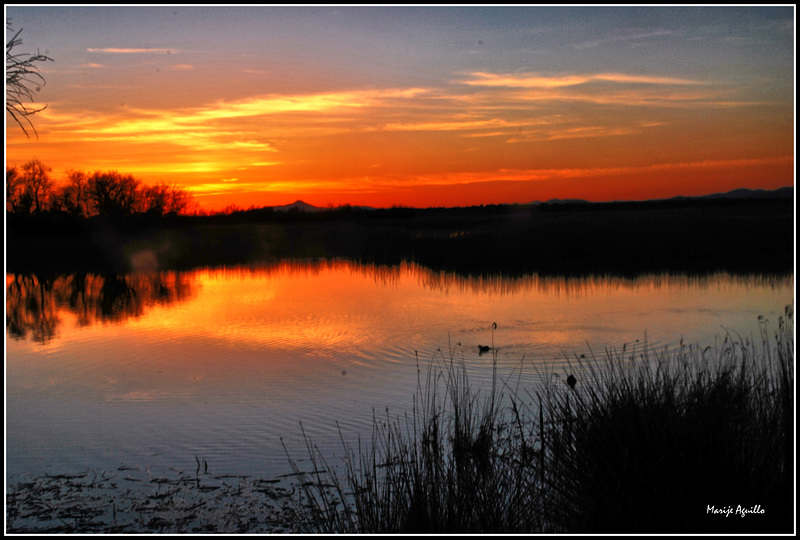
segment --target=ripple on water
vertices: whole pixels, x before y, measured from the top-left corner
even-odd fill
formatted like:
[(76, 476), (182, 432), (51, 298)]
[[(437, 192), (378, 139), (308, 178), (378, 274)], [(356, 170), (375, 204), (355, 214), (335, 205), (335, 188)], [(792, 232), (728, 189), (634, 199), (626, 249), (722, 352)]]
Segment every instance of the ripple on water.
[[(49, 304), (58, 307), (61, 318), (47, 344), (25, 339), (8, 339), (6, 352), (7, 462), (11, 472), (57, 465), (74, 470), (101, 464), (113, 466), (122, 461), (193, 469), (196, 454), (219, 472), (284, 473), (288, 464), (280, 438), (298, 457), (307, 455), (300, 425), (325, 450), (341, 456), (340, 428), (347, 441), (368, 440), (374, 416), (401, 415), (412, 410), (414, 395), (427, 379), (427, 369), (446, 369), (451, 361), (466, 366), (472, 387), (489, 388), (495, 366), (499, 379), (527, 392), (552, 372), (563, 377), (570, 366), (583, 358), (605, 362), (606, 353), (631, 355), (647, 346), (652, 350), (678, 346), (680, 340), (712, 342), (725, 326), (747, 335), (760, 330), (753, 314), (763, 314), (777, 324), (777, 316), (793, 298), (793, 279), (766, 282), (737, 280), (724, 276), (703, 281), (660, 276), (649, 280), (537, 278), (480, 280), (439, 273), (408, 265), (382, 272), (366, 265), (317, 263), (310, 268), (287, 265), (271, 268), (191, 271), (179, 276), (184, 293), (168, 296), (174, 300), (147, 303), (129, 319), (117, 314), (108, 322), (90, 316), (81, 327), (69, 304), (57, 304), (70, 293), (56, 282)], [(477, 346), (493, 344), (496, 351), (481, 355)], [(131, 287), (153, 282), (131, 278)]]

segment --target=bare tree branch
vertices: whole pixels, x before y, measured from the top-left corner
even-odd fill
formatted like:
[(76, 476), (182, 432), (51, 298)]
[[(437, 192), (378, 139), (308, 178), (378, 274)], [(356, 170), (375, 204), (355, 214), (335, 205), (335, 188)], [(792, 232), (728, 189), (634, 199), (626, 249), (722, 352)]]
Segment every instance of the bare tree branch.
[[(6, 45), (6, 110), (21, 128), (28, 138), (30, 137), (25, 125), (26, 123), (38, 138), (38, 134), (29, 117), (45, 109), (47, 105), (40, 107), (33, 107), (25, 103), (34, 101), (34, 94), (40, 90), (46, 83), (45, 79), (38, 71), (37, 62), (54, 61), (49, 57), (42, 54), (37, 50), (36, 54), (14, 52), (14, 48), (22, 44), (20, 36), (22, 28), (13, 35)], [(11, 24), (7, 22), (7, 31), (12, 32)]]

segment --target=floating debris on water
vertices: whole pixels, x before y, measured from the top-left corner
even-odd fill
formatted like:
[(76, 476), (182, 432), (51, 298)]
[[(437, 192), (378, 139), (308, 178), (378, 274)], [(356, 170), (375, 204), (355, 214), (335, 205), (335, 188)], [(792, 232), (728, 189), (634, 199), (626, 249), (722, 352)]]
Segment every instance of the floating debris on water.
[[(287, 482), (229, 475), (220, 476), (200, 475), (151, 476), (147, 474), (116, 476), (116, 472), (88, 470), (78, 474), (47, 475), (37, 478), (16, 479), (16, 483), (8, 483), (6, 506), (6, 533), (299, 533), (296, 493)], [(119, 467), (127, 473), (136, 468)]]

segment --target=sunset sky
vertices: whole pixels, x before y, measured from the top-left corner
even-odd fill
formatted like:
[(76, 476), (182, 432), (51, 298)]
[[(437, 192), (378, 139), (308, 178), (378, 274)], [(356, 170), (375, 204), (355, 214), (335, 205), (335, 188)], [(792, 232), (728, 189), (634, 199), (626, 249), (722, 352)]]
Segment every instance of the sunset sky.
[(34, 157), (53, 167), (52, 177), (59, 182), (68, 169), (130, 172), (142, 181), (176, 183), (190, 191), (203, 209), (287, 204), (299, 199), (315, 205), (459, 206), (569, 198), (593, 200), (634, 200), (722, 192), (737, 188), (770, 189), (794, 185), (794, 7), (775, 8), (293, 7), (6, 7), (14, 31), (23, 28), (21, 52), (42, 52), (55, 60), (39, 66), (46, 80), (34, 103), (48, 107), (32, 119), (39, 136), (28, 138), (6, 114), (6, 165), (20, 165)]

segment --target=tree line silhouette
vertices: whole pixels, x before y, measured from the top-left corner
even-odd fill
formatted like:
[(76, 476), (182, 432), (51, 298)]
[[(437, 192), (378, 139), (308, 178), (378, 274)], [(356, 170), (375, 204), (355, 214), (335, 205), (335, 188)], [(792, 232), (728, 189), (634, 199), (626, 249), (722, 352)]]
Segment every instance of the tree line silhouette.
[(87, 218), (95, 216), (118, 218), (139, 214), (153, 216), (179, 215), (188, 211), (195, 205), (191, 195), (176, 185), (163, 182), (149, 185), (131, 175), (113, 171), (96, 171), (92, 173), (73, 170), (68, 171), (64, 180), (57, 183), (51, 176), (52, 168), (35, 158), (20, 166), (6, 167), (6, 210), (11, 217), (36, 217), (45, 214), (60, 214), (77, 218)]
[(113, 171), (88, 173), (68, 170), (65, 181), (54, 183), (50, 168), (35, 159), (19, 167), (7, 168), (7, 263), (9, 271), (74, 271), (131, 272), (146, 267), (186, 269), (198, 266), (246, 264), (285, 259), (345, 258), (384, 264), (412, 261), (430, 268), (472, 275), (526, 275), (533, 272), (546, 275), (638, 274), (668, 272), (699, 274), (721, 271), (736, 273), (789, 273), (794, 265), (793, 191), (756, 198), (720, 198), (608, 203), (497, 205), (463, 208), (409, 208), (371, 209), (347, 206), (313, 211), (280, 211), (270, 207), (244, 209), (230, 208), (215, 214), (200, 212), (187, 192), (165, 183), (147, 185), (130, 175)]

